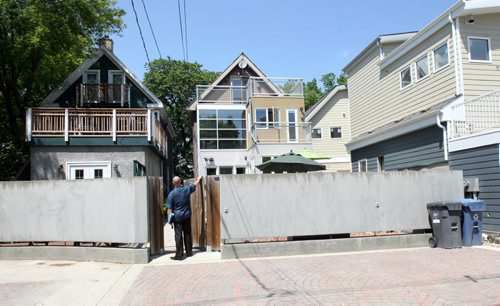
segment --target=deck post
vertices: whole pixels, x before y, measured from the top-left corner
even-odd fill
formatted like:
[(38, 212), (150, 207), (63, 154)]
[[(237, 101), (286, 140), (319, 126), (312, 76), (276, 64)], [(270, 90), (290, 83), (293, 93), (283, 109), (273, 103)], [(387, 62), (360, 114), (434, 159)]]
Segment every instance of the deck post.
[(65, 108), (65, 113), (64, 132), (64, 136), (65, 142), (68, 142), (69, 140), (69, 112), (68, 108)]
[(152, 136), (151, 125), (152, 121), (151, 120), (151, 111), (149, 108), (147, 111), (147, 139), (150, 143), (151, 141)]
[(27, 108), (26, 115), (26, 141), (30, 142), (32, 138), (32, 110), (31, 108)]
[(113, 109), (112, 114), (112, 139), (116, 144), (116, 140), (117, 122), (116, 109)]

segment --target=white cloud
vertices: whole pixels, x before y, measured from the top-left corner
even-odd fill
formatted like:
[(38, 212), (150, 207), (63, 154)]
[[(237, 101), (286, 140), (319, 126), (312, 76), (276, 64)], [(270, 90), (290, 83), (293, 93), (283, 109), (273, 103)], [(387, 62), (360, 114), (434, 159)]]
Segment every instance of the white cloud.
[(341, 57), (342, 58), (346, 58), (350, 55), (351, 51), (348, 49), (346, 50), (341, 50), (337, 51), (337, 55)]

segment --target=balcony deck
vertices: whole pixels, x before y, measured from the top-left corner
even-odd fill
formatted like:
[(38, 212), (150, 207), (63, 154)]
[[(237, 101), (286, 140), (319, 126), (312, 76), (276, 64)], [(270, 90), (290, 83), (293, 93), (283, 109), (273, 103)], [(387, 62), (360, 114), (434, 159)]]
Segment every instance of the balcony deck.
[(28, 142), (35, 137), (64, 137), (66, 142), (72, 137), (111, 137), (115, 142), (117, 137), (146, 137), (148, 141), (155, 145), (159, 151), (166, 155), (167, 149), (166, 132), (157, 118), (154, 114), (154, 110), (142, 109), (80, 109), (68, 108), (64, 109), (48, 108), (35, 108), (26, 110), (26, 138)]
[(197, 85), (197, 103), (247, 103), (251, 97), (292, 97), (303, 98), (303, 79), (291, 78), (261, 78), (251, 77), (245, 86), (217, 85), (218, 86), (206, 85)]
[(467, 101), (465, 101), (451, 107), (451, 117), (450, 126), (448, 134), (448, 138), (451, 140), (484, 133), (491, 131), (500, 129), (500, 90), (492, 92)]

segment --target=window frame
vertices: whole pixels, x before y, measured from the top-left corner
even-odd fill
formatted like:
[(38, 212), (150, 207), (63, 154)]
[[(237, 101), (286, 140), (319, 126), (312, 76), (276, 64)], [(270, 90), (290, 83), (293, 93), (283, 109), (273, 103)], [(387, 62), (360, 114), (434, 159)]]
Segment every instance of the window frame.
[(385, 170), (385, 158), (382, 154), (382, 156), (378, 156), (377, 159), (377, 168), (378, 172), (384, 172)]
[[(429, 77), (431, 73), (430, 69), (430, 65), (429, 56), (427, 53), (426, 55), (421, 57), (417, 60), (416, 60), (414, 64), (415, 72), (416, 83), (425, 79)], [(427, 74), (424, 76), (420, 78), (419, 79), (419, 74), (418, 63), (424, 59), (424, 58), (426, 59), (427, 69)]]
[[(256, 107), (255, 110), (254, 114), (255, 118), (255, 122), (254, 122), (256, 129), (264, 129), (279, 128), (280, 124), (279, 119), (280, 121), (280, 109), (276, 107)], [(260, 110), (265, 110), (266, 119), (265, 123), (264, 121), (257, 121), (257, 111)], [(271, 122), (269, 115), (271, 112), (273, 117)]]
[[(71, 175), (73, 169), (78, 170), (84, 170), (85, 174), (85, 169), (78, 169), (81, 168), (87, 168), (87, 170), (91, 170), (95, 175), (95, 168), (103, 170), (102, 174), (102, 178), (112, 178), (111, 171), (111, 161), (78, 161), (76, 162), (66, 162), (66, 180), (72, 180)], [(90, 179), (84, 177), (82, 179)]]
[[(343, 138), (342, 127), (340, 126), (336, 126), (334, 127), (330, 127), (330, 139), (341, 139)], [(332, 137), (332, 129), (340, 129), (340, 137)]]
[[(197, 110), (197, 129), (199, 145), (199, 151), (212, 150), (237, 151), (246, 150), (248, 145), (247, 134), (248, 133), (247, 126), (247, 110), (243, 108), (202, 108)], [(219, 127), (220, 121), (229, 120), (241, 122), (241, 128), (237, 127), (233, 128), (223, 128)], [(236, 111), (243, 112), (243, 116), (231, 118), (221, 117), (219, 112), (224, 112), (226, 111)], [(226, 131), (236, 131), (241, 132), (241, 138), (234, 138), (236, 137), (229, 138), (221, 137), (222, 132)], [(240, 142), (244, 146), (235, 148), (225, 148), (221, 144), (226, 144), (230, 142)], [(215, 111), (215, 117), (200, 118), (200, 111)], [(215, 137), (202, 137), (201, 134), (205, 131), (215, 131)], [(215, 127), (201, 127), (201, 122), (205, 122), (203, 121), (215, 123)], [(205, 148), (203, 144), (205, 142), (213, 142), (215, 143), (214, 147)]]
[[(323, 137), (322, 128), (313, 128), (311, 131), (311, 138), (314, 139), (323, 139)], [(318, 130), (320, 131), (319, 136), (321, 137), (314, 137), (314, 133), (313, 132), (314, 130)]]
[[(470, 62), (487, 63), (492, 63), (491, 40), (489, 37), (469, 36), (467, 38), (468, 46), (469, 60)], [(471, 39), (482, 40), (486, 40), (488, 44), (488, 56), (489, 60), (482, 60), (472, 59), (471, 46)]]
[(89, 70), (85, 70), (83, 74), (82, 81), (83, 84), (93, 84), (95, 83), (90, 83), (88, 83), (88, 75), (91, 74), (97, 74), (97, 83), (96, 82), (95, 84), (100, 84), (101, 83), (100, 76), (100, 70), (96, 69), (87, 69)]
[[(411, 65), (409, 65), (407, 66), (401, 70), (399, 74), (400, 78), (400, 90), (403, 90), (407, 88), (413, 84), (413, 80), (412, 73)], [(407, 71), (405, 70), (409, 70), (410, 81), (407, 85), (403, 86), (403, 72)]]
[[(368, 172), (368, 159), (360, 159), (362, 160), (358, 160), (358, 172)], [(361, 163), (364, 163), (365, 165), (365, 170), (363, 171), (361, 171)]]
[[(432, 50), (433, 62), (433, 69), (434, 73), (436, 73), (442, 70), (448, 66), (450, 65), (450, 55), (449, 44), (447, 40), (445, 40), (447, 41), (441, 44), (437, 47)], [(436, 51), (446, 45), (447, 55), (447, 63), (444, 65), (438, 68), (436, 66)]]

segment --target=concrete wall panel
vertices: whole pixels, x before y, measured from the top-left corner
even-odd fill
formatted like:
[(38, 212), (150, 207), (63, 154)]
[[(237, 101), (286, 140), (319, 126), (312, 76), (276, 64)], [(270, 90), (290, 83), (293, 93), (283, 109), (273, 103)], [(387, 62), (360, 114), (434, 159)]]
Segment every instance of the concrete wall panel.
[(241, 239), (263, 237), (316, 235), (342, 233), (420, 229), (429, 228), (426, 203), (443, 200), (456, 200), (463, 197), (463, 180), (461, 171), (429, 171), (421, 172), (406, 171), (402, 172), (367, 173), (316, 173), (249, 175), (240, 176), (228, 175), (220, 176), (221, 239)]

